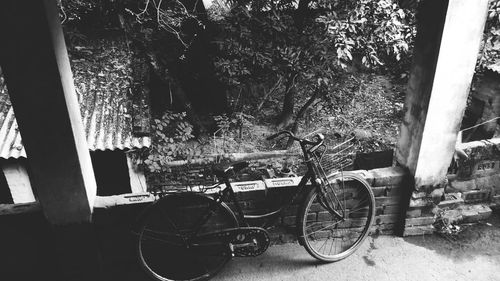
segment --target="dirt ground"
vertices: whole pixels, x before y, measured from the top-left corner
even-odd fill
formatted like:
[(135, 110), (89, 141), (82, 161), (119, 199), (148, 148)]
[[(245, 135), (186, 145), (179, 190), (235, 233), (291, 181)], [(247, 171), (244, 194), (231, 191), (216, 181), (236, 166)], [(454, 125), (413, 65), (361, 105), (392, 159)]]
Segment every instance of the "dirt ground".
[(486, 221), (468, 227), (456, 237), (448, 239), (437, 235), (428, 235), (402, 238), (389, 236), (370, 237), (354, 255), (339, 262), (328, 264), (317, 263), (297, 244), (276, 245), (270, 248), (268, 252), (256, 258), (241, 258), (231, 261), (227, 266), (214, 280), (338, 280), (403, 280), (408, 281), (415, 280), (500, 280), (500, 212), (496, 212)]

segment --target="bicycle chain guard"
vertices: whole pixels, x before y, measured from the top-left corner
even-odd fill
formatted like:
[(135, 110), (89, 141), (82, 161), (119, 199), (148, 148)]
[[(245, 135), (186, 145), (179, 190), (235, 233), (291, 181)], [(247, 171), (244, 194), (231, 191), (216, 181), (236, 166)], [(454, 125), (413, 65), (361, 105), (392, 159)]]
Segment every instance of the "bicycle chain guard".
[(252, 257), (257, 256), (265, 252), (270, 244), (270, 240), (268, 232), (264, 229), (259, 227), (242, 227), (238, 228), (232, 228), (217, 232), (206, 234), (195, 238), (192, 242), (212, 240), (215, 239), (224, 241), (228, 246), (234, 256), (241, 257)]

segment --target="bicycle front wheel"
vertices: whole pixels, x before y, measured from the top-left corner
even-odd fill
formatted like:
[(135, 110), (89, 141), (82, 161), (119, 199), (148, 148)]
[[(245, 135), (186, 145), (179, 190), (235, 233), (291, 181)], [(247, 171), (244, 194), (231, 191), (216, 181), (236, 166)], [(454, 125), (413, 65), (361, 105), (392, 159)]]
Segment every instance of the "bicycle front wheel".
[(195, 244), (191, 242), (197, 236), (239, 226), (234, 214), (225, 204), (219, 204), (207, 196), (191, 193), (169, 195), (161, 199), (150, 207), (140, 221), (137, 237), (137, 248), (139, 263), (148, 275), (155, 280), (165, 281), (170, 280), (205, 280), (216, 274), (231, 258), (227, 243), (214, 238), (200, 242), (199, 239)]
[(299, 240), (308, 252), (317, 259), (327, 262), (334, 262), (345, 258), (352, 254), (362, 243), (368, 234), (374, 217), (375, 199), (369, 183), (363, 178), (354, 172), (342, 172), (329, 177), (329, 184), (322, 184), (318, 188), (312, 189), (306, 197), (300, 213), (298, 222)]

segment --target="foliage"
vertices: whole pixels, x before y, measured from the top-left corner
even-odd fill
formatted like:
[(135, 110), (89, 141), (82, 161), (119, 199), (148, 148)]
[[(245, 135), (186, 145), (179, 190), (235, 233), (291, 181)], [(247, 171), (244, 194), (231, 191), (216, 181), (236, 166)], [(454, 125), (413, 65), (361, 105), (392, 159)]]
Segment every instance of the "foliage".
[(218, 76), (230, 87), (239, 87), (249, 84), (263, 84), (277, 81), (281, 78), (293, 79), (295, 84), (301, 83), (304, 88), (309, 88), (319, 81), (331, 79), (334, 75), (322, 49), (319, 36), (321, 32), (321, 26), (314, 22), (306, 27), (304, 31), (299, 30), (294, 21), (292, 8), (285, 4), (290, 1), (278, 1), (283, 5), (278, 5), (271, 11), (249, 10), (244, 6), (240, 6), (231, 10), (223, 19), (217, 22), (219, 32), (216, 40), (218, 51), (214, 60)]
[(240, 146), (239, 144), (245, 135), (250, 137), (244, 139), (248, 141), (252, 134), (249, 130), (253, 125), (255, 119), (253, 116), (240, 112), (235, 112), (230, 116), (226, 114), (218, 115), (213, 117), (217, 125), (217, 129), (214, 133), (211, 142), (212, 148), (211, 154), (217, 154), (232, 153), (236, 147)]
[[(318, 123), (320, 127), (315, 129), (322, 129), (331, 134), (336, 132), (343, 136), (355, 133), (359, 142), (356, 147), (356, 151), (363, 152), (376, 151), (394, 148), (397, 138), (399, 128), (403, 118), (404, 90), (406, 86), (404, 83), (396, 83), (388, 79), (385, 75), (367, 74), (362, 73), (352, 77), (344, 79), (336, 87), (338, 92), (335, 96), (347, 96), (349, 98), (340, 102), (336, 101), (325, 102), (323, 106), (319, 108), (319, 112), (311, 123)], [(329, 139), (334, 139), (331, 135)]]
[(400, 8), (396, 1), (388, 0), (358, 0), (354, 1), (326, 1), (323, 5), (333, 10), (319, 17), (318, 21), (326, 25), (328, 41), (336, 52), (336, 61), (342, 68), (346, 68), (353, 59), (360, 58), (363, 65), (368, 68), (378, 67), (388, 62), (399, 61), (403, 57), (408, 55), (408, 51), (413, 41), (416, 31), (413, 24), (414, 17), (412, 12)]
[(194, 34), (187, 34), (185, 26), (189, 24), (193, 25), (203, 26), (202, 22), (197, 16), (195, 12), (197, 8), (196, 7), (191, 11), (184, 5), (182, 1), (176, 0), (165, 1), (159, 0), (145, 0), (143, 8), (142, 7), (138, 13), (132, 9), (126, 8), (126, 11), (135, 17), (138, 23), (144, 26), (153, 26), (158, 30), (162, 30), (168, 33), (175, 35), (176, 39), (186, 48), (188, 48), (194, 38)]
[(220, 131), (224, 134), (231, 130), (241, 130), (245, 127), (247, 127), (253, 123), (251, 122), (255, 119), (253, 116), (246, 114), (242, 112), (235, 112), (231, 117), (226, 114), (214, 116), (214, 119), (218, 128), (216, 132)]
[(3, 74), (1, 67), (0, 68), (0, 106), (1, 110), (0, 108), (0, 113), (4, 116), (6, 116), (11, 104), (10, 100), (10, 96), (8, 94), (7, 87)]
[[(317, 98), (324, 100), (348, 101), (345, 97), (337, 96), (336, 86), (346, 72), (361, 71), (389, 71), (399, 76), (404, 76), (409, 67), (411, 46), (416, 32), (414, 24), (414, 15), (412, 11), (401, 9), (395, 0), (301, 1), (277, 0), (273, 1), (246, 1), (247, 4), (229, 5), (230, 9), (219, 6), (212, 13), (212, 19), (218, 30), (215, 41), (217, 52), (213, 55), (218, 77), (227, 84), (227, 88), (244, 89), (243, 99), (248, 103), (254, 103), (254, 108), (262, 108), (254, 101), (268, 98), (267, 92), (275, 92), (284, 95), (291, 91), (296, 92), (295, 107), (313, 104), (307, 102), (318, 89), (322, 89)], [(245, 91), (251, 85), (263, 85), (274, 89), (257, 96)], [(301, 3), (307, 3), (307, 8), (301, 10)], [(282, 120), (285, 126), (290, 123)]]
[(187, 141), (193, 138), (192, 131), (193, 127), (186, 120), (186, 114), (182, 113), (166, 112), (161, 119), (154, 119), (152, 126), (154, 132), (153, 134), (152, 145), (146, 153), (144, 162), (150, 172), (157, 172), (166, 171), (166, 167), (165, 164), (171, 161), (187, 157), (191, 150), (187, 145)]
[(74, 22), (77, 23), (90, 14), (98, 5), (97, 0), (59, 0), (58, 2), (60, 9), (60, 17), (63, 24), (70, 24)]
[(482, 56), (480, 62), (483, 66), (496, 63), (500, 58), (500, 0), (494, 0), (490, 2), (488, 16), (485, 28), (485, 39)]
[[(197, 74), (192, 70), (186, 69), (188, 64), (176, 65), (178, 61), (190, 61), (185, 58), (193, 41), (201, 32), (206, 31), (212, 44), (201, 49), (210, 55), (218, 77), (235, 97), (231, 97), (236, 105), (245, 104), (244, 108), (234, 107), (236, 111), (214, 117), (220, 137), (235, 143), (245, 135), (245, 129), (262, 120), (254, 118), (263, 111), (276, 113), (280, 97), (293, 87), (296, 91), (296, 106), (304, 105), (319, 86), (325, 89), (317, 102), (312, 105), (316, 108), (339, 108), (351, 100), (352, 92), (337, 89), (346, 72), (363, 71), (384, 71), (409, 61), (409, 55), (415, 31), (412, 12), (398, 7), (397, 0), (275, 0), (217, 1), (208, 12), (209, 17), (205, 19), (203, 14), (194, 9), (188, 9), (182, 4), (190, 1), (170, 0), (146, 0), (142, 1), (102, 1), (116, 3), (115, 12), (125, 17), (128, 34), (134, 43), (140, 42), (143, 51), (157, 76), (175, 76), (174, 70), (186, 70), (176, 76), (182, 77), (186, 73)], [(175, 128), (181, 123), (191, 129), (184, 115), (168, 112), (164, 117), (154, 121), (153, 148), (147, 153), (145, 163), (151, 171), (160, 171), (166, 162), (198, 153), (191, 153), (185, 141), (192, 138), (191, 131), (164, 130), (166, 127)], [(274, 92), (278, 97), (267, 97), (265, 88), (276, 84)], [(264, 91), (250, 93), (248, 87), (263, 84)], [(268, 108), (257, 106), (265, 96), (270, 102)], [(307, 3), (306, 9), (299, 10), (301, 3)], [(87, 13), (85, 1), (79, 1)], [(222, 150), (230, 146), (221, 145)], [(406, 67), (399, 67), (398, 72)]]
[(399, 61), (402, 57), (407, 56), (416, 30), (411, 24), (413, 20), (413, 13), (399, 8), (395, 1), (389, 0), (374, 1), (370, 0), (353, 1), (323, 1), (313, 2), (311, 12), (304, 14), (305, 20), (302, 26), (297, 25), (296, 8), (287, 1), (268, 1), (275, 6), (266, 6), (261, 10), (250, 9), (246, 6), (239, 6), (226, 13), (218, 23), (220, 31), (217, 41), (219, 51), (215, 61), (218, 73), (229, 86), (235, 86), (247, 83), (261, 82), (270, 79), (275, 81), (287, 75), (299, 74), (295, 82), (311, 86), (316, 83), (328, 83), (340, 69), (345, 69), (358, 59), (368, 68), (374, 68), (390, 61)]

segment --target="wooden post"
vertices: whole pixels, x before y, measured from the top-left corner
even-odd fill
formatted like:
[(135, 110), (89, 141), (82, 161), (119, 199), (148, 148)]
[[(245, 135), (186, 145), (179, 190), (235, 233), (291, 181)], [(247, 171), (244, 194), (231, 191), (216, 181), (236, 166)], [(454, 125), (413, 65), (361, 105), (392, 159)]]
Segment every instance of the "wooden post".
[(96, 185), (76, 95), (71, 71), (59, 17), (56, 0), (32, 1), (5, 0), (0, 3), (0, 35), (2, 39), (0, 46), (0, 62), (14, 109), (32, 173), (31, 182), (36, 191), (46, 218), (53, 224), (63, 224), (83, 222), (90, 222), (93, 204), (96, 193)]

